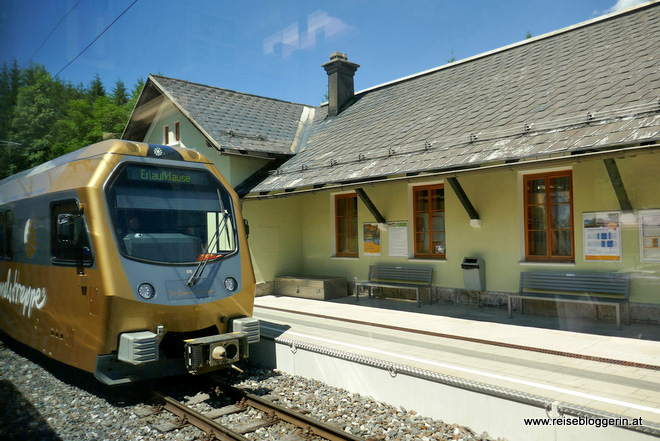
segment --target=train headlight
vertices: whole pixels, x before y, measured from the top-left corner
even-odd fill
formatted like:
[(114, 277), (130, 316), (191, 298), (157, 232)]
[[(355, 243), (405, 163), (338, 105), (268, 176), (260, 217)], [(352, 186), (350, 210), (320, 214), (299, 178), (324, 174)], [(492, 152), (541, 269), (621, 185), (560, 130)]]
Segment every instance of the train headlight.
[(236, 280), (232, 277), (227, 277), (224, 281), (224, 285), (227, 290), (228, 291), (232, 292), (236, 290), (238, 286), (238, 284)]
[(140, 284), (138, 288), (138, 292), (139, 296), (146, 300), (148, 300), (152, 299), (155, 295), (155, 289), (153, 285), (145, 282), (145, 283)]

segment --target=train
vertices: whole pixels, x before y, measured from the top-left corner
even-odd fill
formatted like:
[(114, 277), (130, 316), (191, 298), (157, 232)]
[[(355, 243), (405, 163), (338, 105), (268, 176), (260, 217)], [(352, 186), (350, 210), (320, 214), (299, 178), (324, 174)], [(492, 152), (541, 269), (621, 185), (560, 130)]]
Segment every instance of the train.
[(92, 373), (102, 383), (114, 385), (186, 373), (201, 374), (229, 367), (249, 357), (249, 345), (259, 341), (259, 321), (252, 316), (256, 283), (247, 241), (248, 225), (241, 214), (238, 196), (208, 158), (193, 149), (109, 139), (75, 151), (0, 181), (0, 329), (12, 338), (64, 364)]

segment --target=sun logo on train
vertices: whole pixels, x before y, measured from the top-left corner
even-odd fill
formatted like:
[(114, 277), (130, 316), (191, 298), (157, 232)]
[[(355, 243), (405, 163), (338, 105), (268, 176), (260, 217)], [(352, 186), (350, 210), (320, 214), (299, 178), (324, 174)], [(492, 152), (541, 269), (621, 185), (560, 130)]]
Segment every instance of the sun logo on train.
[(34, 229), (34, 223), (32, 219), (28, 219), (25, 226), (24, 233), (24, 239), (25, 251), (30, 260), (34, 255), (36, 251), (36, 235)]

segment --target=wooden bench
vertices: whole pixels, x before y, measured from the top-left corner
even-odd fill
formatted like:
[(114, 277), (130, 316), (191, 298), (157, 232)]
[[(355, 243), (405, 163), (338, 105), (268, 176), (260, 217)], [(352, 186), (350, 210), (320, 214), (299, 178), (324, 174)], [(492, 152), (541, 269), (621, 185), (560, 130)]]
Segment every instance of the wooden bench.
[(417, 307), (420, 307), (420, 289), (429, 289), (429, 303), (432, 304), (432, 294), (431, 290), (432, 274), (432, 267), (392, 265), (370, 265), (369, 270), (368, 281), (355, 281), (356, 298), (359, 302), (359, 287), (363, 286), (368, 287), (368, 296), (371, 297), (373, 287), (412, 289), (416, 290)]
[[(520, 272), (520, 293), (508, 295), (508, 309), (510, 318), (512, 318), (512, 298), (521, 298), (520, 305), (521, 314), (524, 313), (523, 306), (523, 299), (528, 299), (559, 302), (588, 303), (589, 304), (614, 306), (616, 310), (616, 317), (617, 329), (621, 330), (621, 321), (620, 306), (629, 301), (629, 280), (628, 276), (609, 273), (559, 273), (537, 272)], [(628, 305), (627, 318), (629, 324), (630, 316), (629, 303)], [(575, 292), (581, 294), (567, 294)]]

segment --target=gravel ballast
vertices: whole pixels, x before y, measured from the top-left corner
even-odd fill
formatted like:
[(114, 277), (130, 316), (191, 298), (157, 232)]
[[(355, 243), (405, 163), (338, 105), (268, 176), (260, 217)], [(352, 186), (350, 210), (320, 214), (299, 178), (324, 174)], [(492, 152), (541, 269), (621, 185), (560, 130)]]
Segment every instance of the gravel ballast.
[[(166, 412), (154, 414), (151, 409), (151, 389), (169, 389), (168, 393), (175, 398), (188, 403), (203, 413), (230, 403), (214, 394), (213, 390), (199, 390), (199, 384), (186, 376), (123, 387), (110, 388), (101, 384), (91, 375), (58, 363), (3, 336), (0, 345), (0, 439), (45, 440), (198, 440), (204, 433), (191, 426), (162, 432), (162, 428), (171, 424), (173, 417)], [(257, 395), (266, 395), (282, 406), (298, 408), (309, 416), (368, 440), (396, 441), (401, 440), (442, 440), (484, 441), (496, 440), (485, 433), (477, 434), (468, 428), (424, 417), (411, 410), (397, 408), (361, 395), (328, 386), (317, 380), (291, 376), (281, 372), (248, 367), (243, 374), (233, 372), (226, 376), (231, 383)], [(248, 438), (256, 440), (273, 440), (283, 438), (294, 429), (283, 422), (275, 426), (246, 434)], [(260, 418), (259, 411), (253, 410), (221, 417), (218, 421), (222, 424), (235, 427), (253, 417)]]

